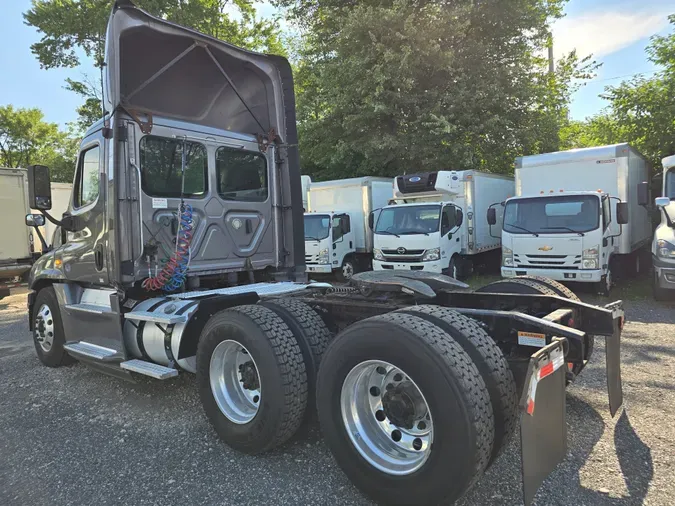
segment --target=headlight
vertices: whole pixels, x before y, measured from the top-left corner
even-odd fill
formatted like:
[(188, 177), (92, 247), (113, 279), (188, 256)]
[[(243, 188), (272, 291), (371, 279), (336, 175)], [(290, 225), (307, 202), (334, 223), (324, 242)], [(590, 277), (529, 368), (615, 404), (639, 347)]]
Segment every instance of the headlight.
[(675, 258), (675, 244), (671, 243), (668, 241), (661, 239), (657, 241), (657, 255), (664, 258)]
[(582, 255), (582, 260), (581, 269), (599, 269), (599, 246), (583, 250)]
[(328, 264), (329, 262), (329, 254), (328, 249), (324, 249), (320, 251), (318, 256), (318, 260), (317, 260), (319, 264)]
[(384, 257), (381, 250), (379, 249), (374, 248), (373, 251), (374, 259), (377, 260), (384, 260)]
[(505, 246), (502, 245), (502, 265), (506, 267), (514, 267), (513, 251), (509, 248)]
[(435, 248), (427, 250), (426, 251), (423, 257), (422, 261), (434, 261), (440, 259), (440, 248)]

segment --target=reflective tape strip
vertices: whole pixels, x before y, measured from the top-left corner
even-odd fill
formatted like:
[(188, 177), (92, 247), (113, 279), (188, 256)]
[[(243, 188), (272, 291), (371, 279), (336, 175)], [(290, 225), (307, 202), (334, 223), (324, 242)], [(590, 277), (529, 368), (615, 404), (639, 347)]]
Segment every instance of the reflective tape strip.
[(538, 370), (531, 376), (530, 383), (528, 387), (528, 398), (526, 406), (526, 411), (529, 415), (533, 415), (535, 407), (535, 399), (538, 382), (552, 374), (565, 364), (564, 355), (562, 348), (558, 348), (552, 352), (548, 360), (543, 365), (539, 364)]

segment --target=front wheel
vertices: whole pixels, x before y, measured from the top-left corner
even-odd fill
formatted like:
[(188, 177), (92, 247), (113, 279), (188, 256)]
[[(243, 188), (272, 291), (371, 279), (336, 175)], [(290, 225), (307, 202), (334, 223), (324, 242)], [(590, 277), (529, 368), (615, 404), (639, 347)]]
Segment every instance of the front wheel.
[(32, 319), (33, 323), (33, 340), (38, 357), (43, 364), (49, 367), (57, 367), (75, 362), (74, 358), (68, 355), (64, 347), (65, 343), (65, 337), (58, 302), (54, 289), (50, 286), (42, 289), (38, 292), (33, 309)]
[(341, 267), (337, 272), (337, 277), (338, 281), (342, 282), (346, 282), (350, 280), (356, 272), (354, 260), (350, 259), (345, 259)]
[(655, 300), (660, 301), (664, 301), (668, 300), (670, 295), (670, 291), (659, 286), (659, 281), (658, 276), (655, 271), (652, 280), (652, 289)]
[(607, 270), (607, 274), (602, 277), (602, 280), (595, 284), (596, 292), (604, 296), (609, 296), (614, 284), (612, 269), (611, 267)]
[(326, 442), (339, 465), (355, 485), (379, 502), (398, 505), (451, 503), (460, 497), (484, 471), (490, 458), (494, 437), (494, 416), (486, 384), (470, 357), (456, 341), (439, 327), (418, 316), (402, 313), (389, 313), (355, 323), (337, 336), (324, 355), (317, 382), (317, 402), (321, 427)]

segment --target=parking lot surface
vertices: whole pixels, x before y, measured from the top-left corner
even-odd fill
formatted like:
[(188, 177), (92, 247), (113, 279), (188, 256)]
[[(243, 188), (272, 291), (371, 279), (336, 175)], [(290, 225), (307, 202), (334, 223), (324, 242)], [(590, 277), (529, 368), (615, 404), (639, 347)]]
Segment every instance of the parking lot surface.
[[(52, 370), (39, 364), (27, 327), (26, 290), (14, 289), (12, 295), (0, 301), (0, 505), (209, 504), (283, 504), (342, 505), (371, 504), (344, 476), (323, 444), (317, 425), (306, 426), (290, 443), (273, 452), (255, 457), (239, 454), (219, 441), (202, 412), (193, 375), (183, 374), (174, 380), (161, 382), (141, 377), (135, 385), (105, 376), (80, 364)], [(613, 420), (608, 413), (604, 371), (604, 344), (598, 338), (592, 362), (568, 391), (567, 414), (569, 441), (568, 457), (549, 478), (536, 498), (536, 505), (673, 505), (675, 498), (675, 307), (645, 298), (626, 302), (627, 320), (622, 343), (622, 371), (625, 407)], [(463, 505), (520, 505), (520, 464), (518, 442), (514, 440), (483, 478), (459, 503)]]

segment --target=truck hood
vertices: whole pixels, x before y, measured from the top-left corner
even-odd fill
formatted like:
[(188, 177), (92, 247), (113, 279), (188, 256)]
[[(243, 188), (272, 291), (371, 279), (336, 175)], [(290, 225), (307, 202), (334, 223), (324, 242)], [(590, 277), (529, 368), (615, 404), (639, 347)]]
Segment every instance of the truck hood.
[(374, 234), (374, 247), (380, 249), (395, 250), (402, 247), (408, 250), (424, 250), (439, 247), (440, 240), (439, 231), (435, 233), (431, 233), (427, 236), (423, 234), (418, 234), (402, 235), (398, 237), (394, 235), (382, 234)]
[(329, 248), (330, 244), (329, 239), (327, 238), (320, 241), (312, 240), (305, 240), (305, 251), (306, 255), (318, 255), (321, 250)]
[(108, 112), (121, 107), (152, 125), (152, 115), (181, 120), (200, 125), (242, 133), (266, 135), (273, 129), (283, 142), (294, 145), (297, 141), (292, 73), (288, 61), (282, 57), (251, 52), (192, 30), (152, 16), (137, 7), (129, 0), (115, 0), (106, 35), (105, 99)]
[[(584, 247), (584, 240), (588, 237), (581, 237), (577, 235), (565, 234), (553, 235), (535, 237), (530, 235), (510, 235), (511, 241), (510, 247), (505, 240), (504, 244), (512, 249), (515, 254), (542, 255), (551, 256), (566, 255), (581, 255)], [(587, 247), (597, 246), (597, 244), (590, 245)]]

